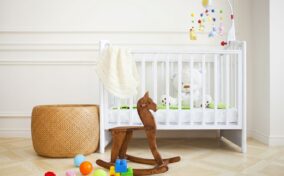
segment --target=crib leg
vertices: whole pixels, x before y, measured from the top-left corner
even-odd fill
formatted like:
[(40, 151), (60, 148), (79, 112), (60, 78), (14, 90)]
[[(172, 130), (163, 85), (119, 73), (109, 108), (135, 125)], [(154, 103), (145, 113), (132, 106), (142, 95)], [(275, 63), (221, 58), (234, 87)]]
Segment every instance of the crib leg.
[(109, 131), (107, 130), (101, 129), (100, 132), (100, 136), (99, 151), (101, 153), (105, 153), (105, 149), (108, 144), (109, 144), (111, 140), (111, 136)]
[(242, 153), (246, 153), (247, 147), (246, 141), (247, 139), (245, 130), (239, 129), (241, 130), (220, 130), (220, 136), (225, 138), (230, 141), (236, 145), (240, 147)]
[(100, 135), (99, 150), (100, 153), (105, 153), (105, 140), (106, 142), (105, 137), (104, 129), (100, 129)]

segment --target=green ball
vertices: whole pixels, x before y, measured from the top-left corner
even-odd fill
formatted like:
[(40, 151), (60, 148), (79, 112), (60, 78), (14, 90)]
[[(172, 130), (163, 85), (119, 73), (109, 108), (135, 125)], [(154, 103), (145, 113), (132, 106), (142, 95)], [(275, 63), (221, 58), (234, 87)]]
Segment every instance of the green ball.
[(218, 105), (218, 109), (226, 109), (226, 105), (224, 103), (220, 102)]
[[(224, 102), (219, 102), (218, 105), (218, 107), (216, 108), (221, 109), (226, 109), (226, 104), (222, 103)], [(215, 106), (214, 102), (210, 102), (208, 106), (208, 108), (213, 109), (215, 108)]]
[(107, 174), (104, 170), (100, 169), (98, 169), (94, 171), (93, 176), (107, 176)]
[(208, 106), (208, 108), (213, 109), (214, 109), (214, 103), (212, 102), (210, 102)]

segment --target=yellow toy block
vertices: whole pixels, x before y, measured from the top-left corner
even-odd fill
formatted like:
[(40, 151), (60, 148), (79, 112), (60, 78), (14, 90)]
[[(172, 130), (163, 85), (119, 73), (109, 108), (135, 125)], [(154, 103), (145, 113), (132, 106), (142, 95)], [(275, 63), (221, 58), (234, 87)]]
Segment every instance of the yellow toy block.
[(112, 176), (116, 176), (115, 169), (115, 168), (116, 167), (112, 166), (110, 168), (110, 174), (108, 175)]

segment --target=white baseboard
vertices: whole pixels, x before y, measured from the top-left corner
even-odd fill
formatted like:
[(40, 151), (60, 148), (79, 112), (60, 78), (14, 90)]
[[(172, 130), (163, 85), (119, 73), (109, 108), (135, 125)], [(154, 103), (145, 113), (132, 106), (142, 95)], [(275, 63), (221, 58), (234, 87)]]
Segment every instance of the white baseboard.
[(270, 136), (269, 141), (269, 145), (272, 146), (284, 146), (284, 136)]
[(30, 117), (28, 114), (24, 114), (24, 112), (21, 116), (19, 113), (0, 113), (0, 137), (31, 137), (31, 133), (30, 126), (31, 122)]
[(31, 130), (29, 129), (0, 129), (0, 137), (5, 137), (3, 138), (10, 137), (21, 137), (30, 138), (31, 136)]
[(248, 136), (260, 142), (265, 144), (269, 144), (269, 136), (263, 133), (256, 130), (248, 130)]
[(248, 130), (248, 136), (251, 137), (256, 140), (262, 143), (266, 144), (270, 146), (283, 146), (284, 144), (284, 136), (275, 136), (267, 135), (263, 133), (256, 130)]

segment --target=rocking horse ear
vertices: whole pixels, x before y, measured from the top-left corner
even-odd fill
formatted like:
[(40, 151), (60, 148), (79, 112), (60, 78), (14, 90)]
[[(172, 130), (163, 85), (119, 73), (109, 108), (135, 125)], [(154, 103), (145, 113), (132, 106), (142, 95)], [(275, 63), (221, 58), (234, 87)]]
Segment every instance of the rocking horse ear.
[(144, 96), (144, 98), (149, 98), (149, 92), (147, 91)]

